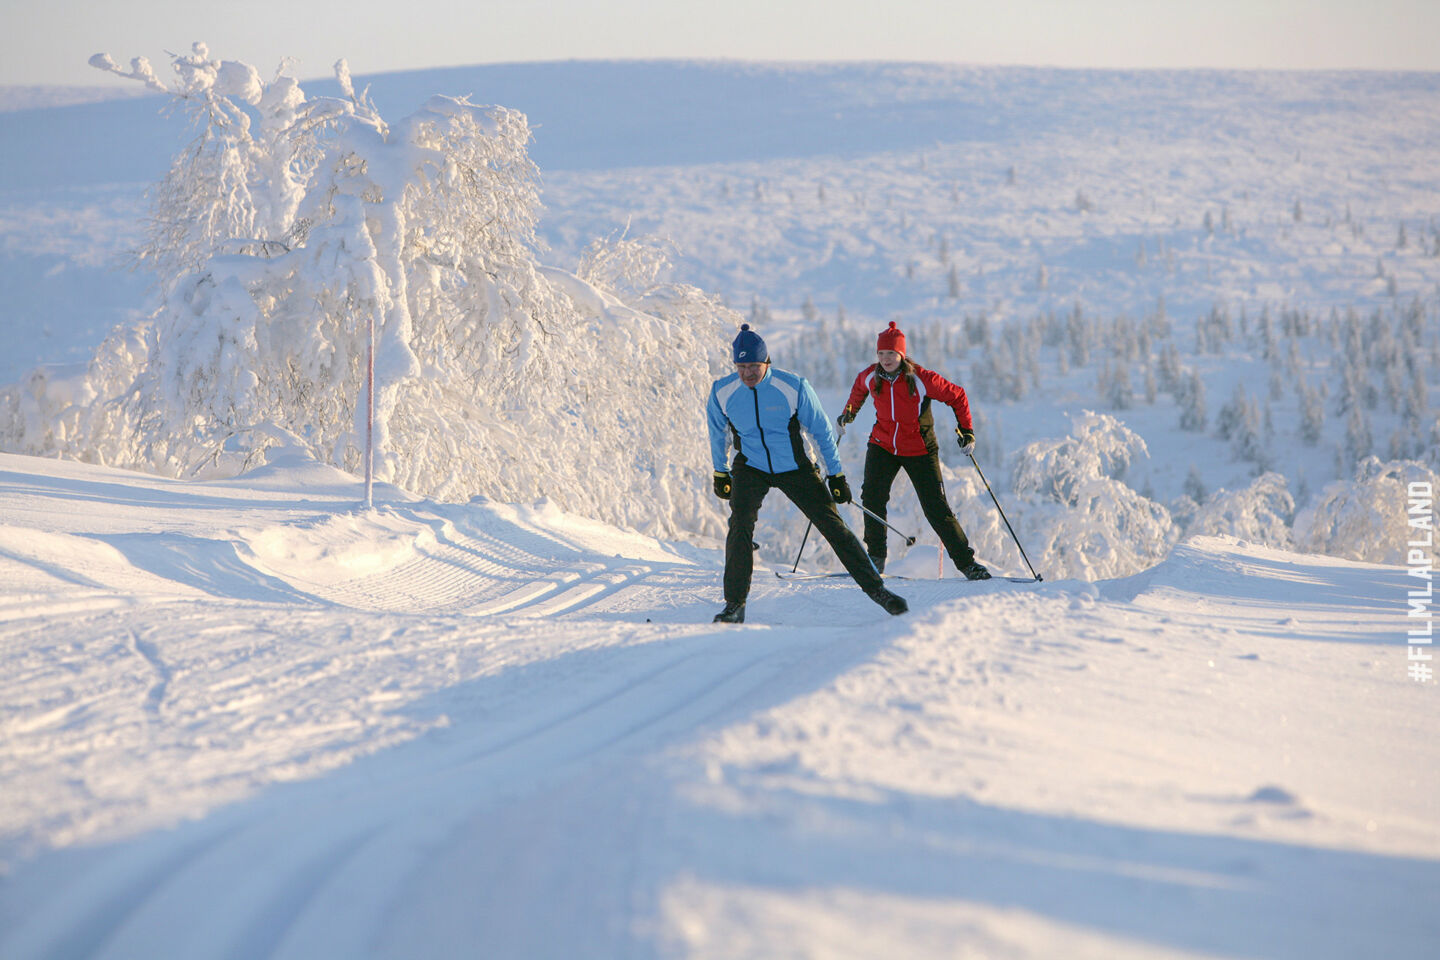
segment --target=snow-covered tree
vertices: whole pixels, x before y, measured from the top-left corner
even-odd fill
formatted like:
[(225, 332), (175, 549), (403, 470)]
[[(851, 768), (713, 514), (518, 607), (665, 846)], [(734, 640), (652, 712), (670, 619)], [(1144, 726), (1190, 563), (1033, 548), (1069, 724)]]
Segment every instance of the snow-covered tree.
[(1299, 385), (1300, 409), (1300, 421), (1299, 434), (1302, 442), (1309, 446), (1316, 446), (1323, 436), (1325, 423), (1325, 402), (1320, 393), (1303, 380)]
[(1167, 343), (1160, 353), (1157, 373), (1159, 389), (1167, 393), (1176, 394), (1180, 387), (1183, 369), (1178, 350), (1174, 343)]
[(1134, 392), (1128, 367), (1123, 361), (1114, 362), (1107, 361), (1101, 371), (1098, 382), (1098, 388), (1102, 399), (1112, 410), (1129, 410), (1134, 404)]
[(1232, 450), (1237, 459), (1263, 465), (1269, 457), (1262, 435), (1262, 416), (1260, 408), (1250, 399), (1242, 381), (1237, 383), (1232, 399), (1219, 411), (1216, 423), (1218, 437), (1230, 441)]
[[(200, 134), (205, 148), (177, 161), (156, 201), (161, 211), (194, 209), (194, 223), (151, 237), (162, 300), (148, 325), (106, 343), (86, 374), (95, 399), (70, 419), (63, 435), (20, 427), (11, 449), (70, 455), (178, 475), (240, 471), (280, 443), (357, 473), (362, 467), (365, 383), (373, 327), (376, 476), (425, 495), (458, 500), (478, 494), (516, 502), (548, 497), (558, 506), (657, 534), (720, 533), (724, 522), (707, 489), (707, 446), (699, 410), (738, 317), (695, 289), (663, 282), (664, 253), (626, 240), (594, 246), (581, 267), (588, 279), (537, 264), (538, 172), (528, 155), (529, 125), (520, 112), (437, 95), (397, 123), (387, 122), (339, 63), (340, 99), (309, 97), (287, 76), (263, 84), (253, 69), (210, 58), (201, 44), (175, 60), (177, 101), (204, 104), (188, 114), (214, 131)], [(152, 70), (136, 67), (128, 76), (159, 87)]]
[(1205, 429), (1207, 421), (1206, 392), (1204, 383), (1194, 371), (1187, 370), (1182, 373), (1175, 395), (1177, 404), (1180, 410), (1179, 425), (1180, 429), (1188, 431), (1199, 432)]
[(1290, 527), (1295, 507), (1286, 479), (1278, 473), (1266, 472), (1254, 480), (1246, 489), (1233, 492), (1222, 489), (1203, 501), (1198, 511), (1186, 526), (1185, 535), (1228, 535), (1283, 549), (1292, 548), (1293, 542)]
[(769, 306), (760, 300), (759, 296), (755, 294), (752, 298), (750, 310), (747, 318), (752, 328), (763, 329), (770, 327), (772, 316)]
[(1192, 463), (1189, 467), (1183, 487), (1184, 493), (1198, 504), (1203, 503), (1208, 497), (1208, 491), (1196, 465)]
[(1373, 448), (1373, 436), (1369, 418), (1363, 409), (1354, 406), (1351, 410), (1346, 422), (1345, 451), (1349, 459), (1353, 462), (1361, 461), (1370, 455)]
[(1038, 441), (1027, 446), (1018, 458), (1012, 478), (1012, 489), (1021, 494), (1029, 493), (1059, 502), (1073, 502), (1079, 488), (1097, 476), (1122, 481), (1136, 462), (1148, 455), (1148, 448), (1142, 438), (1112, 416), (1086, 411), (1072, 417), (1072, 433), (1063, 439)]
[(1072, 434), (1064, 439), (1036, 441), (1021, 449), (1013, 460), (1012, 488), (1024, 505), (1020, 513), (1024, 542), (1036, 544), (1036, 565), (1049, 576), (1094, 579), (1128, 575), (1157, 563), (1174, 542), (1175, 526), (1166, 508), (1131, 489), (1123, 480), (1135, 462), (1149, 455), (1144, 440), (1113, 417), (1087, 411), (1072, 418)]
[(1285, 386), (1287, 379), (1279, 369), (1272, 368), (1270, 372), (1268, 383), (1268, 398), (1272, 401), (1279, 401), (1283, 399)]
[(983, 357), (973, 365), (969, 389), (973, 389), (976, 395), (987, 399), (1016, 401), (1025, 398), (1030, 384), (1039, 382), (1039, 332), (1016, 322), (1000, 328), (998, 336), (990, 336), (987, 331)]
[(1352, 479), (1328, 484), (1312, 503), (1297, 514), (1294, 525), (1294, 540), (1301, 549), (1367, 562), (1397, 564), (1404, 563), (1407, 540), (1412, 539), (1406, 508), (1408, 486), (1412, 483), (1440, 484), (1440, 473), (1434, 467), (1418, 461), (1380, 461), (1373, 456), (1357, 464)]
[(92, 56), (90, 65), (172, 95), (172, 110), (186, 117), (196, 135), (175, 157), (165, 178), (151, 190), (146, 243), (135, 253), (138, 264), (157, 273), (162, 282), (194, 269), (216, 253), (284, 249), (301, 195), (300, 182), (319, 159), (314, 138), (298, 133), (296, 112), (305, 98), (296, 80), (281, 73), (267, 84), (250, 64), (213, 59), (204, 43), (194, 43), (190, 54), (173, 56), (174, 84), (166, 87), (143, 57), (134, 59), (131, 71), (122, 71), (107, 54)]
[(1090, 362), (1091, 346), (1094, 325), (1088, 321), (1077, 303), (1067, 317), (1067, 332), (1071, 364), (1076, 368), (1088, 366)]
[(991, 325), (988, 315), (983, 311), (977, 315), (966, 315), (964, 319), (965, 340), (968, 346), (985, 346), (991, 343)]
[(1110, 326), (1108, 341), (1113, 356), (1125, 362), (1133, 362), (1141, 356), (1141, 339), (1135, 324), (1128, 315), (1121, 315), (1116, 317)]
[(628, 229), (615, 236), (593, 239), (582, 253), (575, 272), (577, 277), (589, 284), (631, 301), (642, 299), (663, 285), (663, 276), (670, 264), (670, 252), (659, 243), (651, 240), (639, 240), (628, 238)]
[(807, 325), (814, 325), (819, 318), (819, 312), (810, 295), (807, 293), (801, 308), (801, 314)]
[(1236, 383), (1236, 389), (1225, 406), (1220, 407), (1220, 414), (1215, 419), (1215, 431), (1222, 441), (1231, 439), (1250, 414), (1250, 398), (1246, 393), (1246, 383)]
[(1256, 338), (1261, 348), (1263, 357), (1268, 360), (1274, 359), (1278, 352), (1278, 340), (1274, 324), (1268, 306), (1262, 310), (1256, 322)]

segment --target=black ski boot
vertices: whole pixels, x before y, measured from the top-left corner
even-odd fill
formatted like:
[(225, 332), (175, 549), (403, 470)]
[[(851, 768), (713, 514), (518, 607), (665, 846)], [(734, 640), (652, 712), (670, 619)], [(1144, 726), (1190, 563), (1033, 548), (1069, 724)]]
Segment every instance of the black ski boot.
[(723, 610), (713, 618), (713, 622), (736, 623), (743, 623), (745, 619), (745, 601), (738, 602), (727, 602)]
[(886, 561), (886, 556), (880, 556), (870, 555), (869, 558), (877, 573), (883, 574)]
[(891, 615), (900, 615), (908, 612), (908, 604), (904, 598), (882, 587), (872, 591), (867, 591), (867, 596), (882, 607)]
[(987, 568), (976, 560), (972, 559), (971, 561), (960, 568), (960, 572), (969, 580), (973, 581), (991, 579), (991, 575)]

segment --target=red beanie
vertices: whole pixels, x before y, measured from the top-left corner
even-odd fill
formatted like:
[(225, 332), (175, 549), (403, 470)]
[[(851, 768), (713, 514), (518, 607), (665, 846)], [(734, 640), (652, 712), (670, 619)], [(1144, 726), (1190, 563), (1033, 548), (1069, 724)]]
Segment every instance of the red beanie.
[(894, 321), (891, 321), (887, 329), (881, 332), (878, 337), (877, 351), (886, 350), (892, 350), (903, 356), (906, 354), (905, 336)]

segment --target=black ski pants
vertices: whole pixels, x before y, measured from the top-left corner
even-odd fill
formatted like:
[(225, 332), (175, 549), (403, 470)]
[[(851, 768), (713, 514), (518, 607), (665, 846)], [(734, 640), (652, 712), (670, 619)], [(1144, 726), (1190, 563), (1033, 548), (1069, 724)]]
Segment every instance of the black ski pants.
[(883, 580), (874, 568), (860, 542), (840, 516), (828, 488), (813, 465), (791, 471), (772, 474), (749, 467), (741, 454), (732, 465), (731, 513), (727, 538), (724, 580), (724, 598), (727, 603), (744, 602), (748, 596), (753, 570), (753, 533), (758, 513), (767, 494), (776, 487), (795, 504), (829, 543), (847, 571), (860, 587), (868, 593), (883, 588)]
[[(946, 499), (940, 467), (938, 451), (918, 456), (899, 456), (871, 442), (867, 447), (860, 503), (868, 510), (882, 518), (886, 517), (892, 484), (900, 469), (905, 470), (917, 495), (926, 519), (939, 537), (947, 552), (958, 568), (963, 568), (974, 559), (973, 549)], [(887, 528), (880, 522), (867, 515), (864, 522), (864, 539), (869, 556), (883, 558), (887, 556)]]

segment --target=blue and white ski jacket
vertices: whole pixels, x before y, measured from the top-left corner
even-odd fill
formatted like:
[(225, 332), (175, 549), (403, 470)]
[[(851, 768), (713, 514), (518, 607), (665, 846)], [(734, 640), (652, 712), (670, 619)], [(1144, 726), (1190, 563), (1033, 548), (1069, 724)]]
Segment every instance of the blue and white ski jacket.
[(731, 441), (750, 467), (769, 473), (783, 473), (812, 465), (804, 446), (802, 429), (814, 439), (828, 476), (843, 473), (832, 425), (811, 385), (804, 378), (785, 370), (770, 368), (755, 388), (746, 387), (736, 372), (714, 382), (707, 405), (707, 419), (713, 466), (716, 471), (729, 471), (726, 456), (727, 441)]

